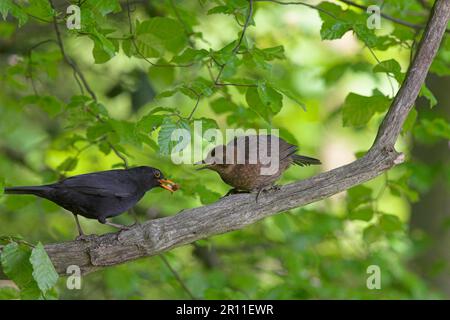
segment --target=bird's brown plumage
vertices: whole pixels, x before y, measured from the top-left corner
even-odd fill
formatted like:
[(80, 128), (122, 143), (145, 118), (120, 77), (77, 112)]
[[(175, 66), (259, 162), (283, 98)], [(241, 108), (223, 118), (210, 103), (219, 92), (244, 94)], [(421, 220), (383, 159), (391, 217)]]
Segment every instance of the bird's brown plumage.
[[(248, 135), (246, 136), (237, 137), (226, 145), (217, 146), (210, 151), (206, 159), (201, 162), (206, 164), (205, 169), (209, 169), (217, 172), (221, 177), (223, 181), (237, 190), (246, 191), (250, 191), (261, 190), (272, 186), (278, 180), (281, 175), (291, 164), (303, 165), (320, 164), (320, 160), (295, 154), (298, 149), (295, 145), (290, 144), (281, 138), (272, 135), (262, 136)], [(272, 143), (274, 147), (273, 159), (278, 161), (278, 167), (269, 174), (261, 174), (261, 170), (269, 168), (273, 162), (265, 162), (261, 161), (260, 153), (272, 157)], [(244, 162), (238, 162), (239, 159), (244, 160)], [(278, 148), (275, 147), (276, 141), (278, 144)], [(227, 152), (230, 154), (227, 160)], [(240, 152), (241, 157), (237, 156)], [(263, 145), (267, 145), (266, 149)]]

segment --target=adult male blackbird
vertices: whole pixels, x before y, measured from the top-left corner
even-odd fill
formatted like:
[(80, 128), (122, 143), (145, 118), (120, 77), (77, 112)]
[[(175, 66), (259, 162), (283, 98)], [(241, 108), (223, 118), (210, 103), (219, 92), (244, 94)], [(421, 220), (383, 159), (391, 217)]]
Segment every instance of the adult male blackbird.
[(231, 192), (237, 192), (241, 191), (250, 192), (257, 191), (257, 199), (262, 191), (270, 189), (286, 169), (292, 164), (303, 166), (321, 164), (320, 160), (313, 158), (294, 154), (299, 150), (297, 146), (290, 144), (281, 138), (271, 135), (248, 135), (246, 136), (236, 137), (225, 146), (221, 145), (214, 148), (210, 151), (205, 160), (196, 164), (207, 164), (198, 170), (209, 169), (217, 172), (221, 177), (223, 181), (234, 188)]
[(179, 186), (170, 180), (165, 179), (161, 171), (155, 168), (144, 166), (134, 168), (104, 171), (85, 174), (70, 177), (53, 184), (38, 186), (10, 187), (4, 189), (6, 194), (30, 194), (47, 199), (66, 209), (74, 214), (77, 226), (80, 236), (84, 235), (78, 219), (78, 215), (91, 219), (97, 219), (100, 223), (123, 229), (128, 229), (125, 226), (106, 221), (107, 218), (117, 216), (131, 208), (143, 197), (146, 192), (155, 187), (161, 187), (172, 192), (176, 191)]

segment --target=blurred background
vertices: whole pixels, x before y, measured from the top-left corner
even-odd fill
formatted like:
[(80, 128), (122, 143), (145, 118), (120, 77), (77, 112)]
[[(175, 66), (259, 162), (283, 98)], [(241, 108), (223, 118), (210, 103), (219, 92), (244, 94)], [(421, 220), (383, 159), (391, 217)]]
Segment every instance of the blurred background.
[[(196, 297), (208, 299), (421, 299), (450, 297), (450, 199), (449, 140), (428, 125), (439, 118), (448, 122), (450, 115), (450, 46), (448, 38), (443, 45), (442, 60), (428, 77), (427, 83), (438, 102), (431, 110), (429, 99), (422, 97), (416, 102), (417, 120), (398, 140), (397, 149), (405, 153), (407, 161), (362, 187), (304, 207), (270, 217), (243, 229), (196, 242), (163, 254), (184, 282), (178, 281), (160, 257), (150, 257), (101, 270), (83, 277), (83, 290), (67, 290), (64, 279), (59, 279), (58, 292), (61, 299), (175, 299), (190, 298), (183, 285)], [(140, 221), (174, 215), (183, 209), (196, 207), (216, 201), (230, 189), (215, 172), (195, 171), (193, 165), (174, 165), (162, 147), (161, 122), (188, 118), (198, 100), (181, 93), (161, 94), (177, 87), (216, 75), (219, 68), (207, 58), (189, 67), (166, 67), (179, 52), (164, 51), (159, 55), (133, 53), (127, 38), (129, 26), (127, 2), (112, 0), (106, 14), (98, 17), (94, 1), (85, 1), (82, 13), (92, 12), (97, 24), (97, 38), (76, 30), (68, 30), (62, 21), (60, 27), (66, 51), (76, 62), (100, 103), (90, 106), (107, 118), (112, 128), (95, 128), (93, 116), (79, 107), (80, 91), (72, 70), (64, 61), (57, 44), (46, 39), (56, 39), (51, 17), (37, 11), (19, 28), (17, 18), (10, 15), (0, 23), (0, 177), (6, 186), (44, 184), (67, 176), (120, 167), (123, 162), (105, 141), (112, 142), (131, 165), (148, 165), (159, 168), (169, 178), (181, 184), (181, 190), (172, 194), (161, 189), (150, 191), (135, 209)], [(283, 46), (284, 50), (268, 61), (251, 60), (242, 55), (232, 72), (234, 79), (262, 79), (296, 94), (305, 110), (294, 100), (284, 97), (282, 109), (267, 121), (249, 106), (242, 88), (231, 86), (200, 98), (192, 117), (210, 125), (213, 118), (219, 128), (278, 128), (282, 137), (300, 147), (300, 153), (321, 159), (323, 166), (310, 168), (290, 167), (279, 183), (289, 183), (351, 162), (371, 146), (384, 113), (376, 113), (365, 126), (355, 127), (343, 126), (342, 107), (349, 92), (370, 96), (375, 88), (391, 98), (398, 88), (396, 80), (372, 71), (378, 60), (396, 59), (405, 73), (410, 61), (412, 38), (383, 49), (370, 49), (350, 31), (337, 41), (322, 40), (320, 33), (322, 22), (317, 10), (300, 5), (286, 6), (262, 2), (255, 4), (253, 20), (248, 28), (242, 51), (255, 46), (262, 48)], [(208, 14), (208, 10), (223, 4), (219, 1), (129, 1), (132, 21), (166, 16), (177, 21), (186, 30), (187, 46), (217, 52), (237, 39), (245, 17), (247, 1), (236, 14)], [(72, 215), (48, 201), (30, 196), (1, 196), (0, 201), (0, 235), (21, 236), (29, 242), (55, 243), (74, 239), (77, 234)], [(385, 7), (391, 14), (409, 21), (426, 21), (428, 10), (417, 1), (385, 1)], [(380, 290), (369, 290), (366, 285), (369, 265), (379, 265), (382, 275)], [(110, 227), (80, 217), (85, 233), (101, 234), (114, 231)], [(383, 20), (378, 35), (407, 33), (407, 28)], [(113, 45), (114, 54), (105, 57), (104, 48), (97, 48), (104, 34)], [(368, 197), (366, 210), (354, 211), (352, 207), (360, 193)], [(113, 220), (118, 223), (133, 224), (133, 216), (125, 214)], [(71, 1), (55, 1), (56, 10), (63, 13)], [(342, 9), (362, 13), (344, 5)]]

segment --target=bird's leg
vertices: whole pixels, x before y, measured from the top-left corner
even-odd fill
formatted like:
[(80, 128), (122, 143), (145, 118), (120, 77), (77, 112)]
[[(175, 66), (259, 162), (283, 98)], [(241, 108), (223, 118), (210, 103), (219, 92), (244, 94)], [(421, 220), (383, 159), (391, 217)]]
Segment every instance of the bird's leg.
[(74, 216), (76, 223), (79, 234), (79, 235), (76, 240), (81, 239), (85, 237), (85, 235), (81, 227), (78, 217), (78, 215), (74, 214)]
[(230, 195), (242, 193), (248, 193), (248, 191), (243, 191), (236, 188), (233, 188), (229, 190), (223, 197), (226, 197)]
[(259, 196), (260, 196), (262, 192), (266, 192), (272, 190), (279, 190), (282, 188), (278, 185), (272, 185), (274, 186), (263, 187), (259, 189), (258, 189), (256, 197), (256, 203), (258, 203)]
[(76, 223), (78, 231), (80, 236), (84, 236), (84, 233), (81, 227), (78, 217), (78, 215), (74, 214), (74, 216)]
[(258, 202), (259, 197), (263, 191), (267, 191), (263, 188), (260, 188), (257, 192), (255, 200), (257, 204)]
[(81, 240), (88, 241), (91, 239), (96, 237), (96, 235), (85, 235), (81, 227), (78, 217), (78, 215), (74, 214), (75, 219), (78, 231), (79, 232), (79, 236), (76, 237), (76, 240)]
[(129, 226), (121, 225), (122, 224), (118, 224), (111, 222), (105, 220), (107, 219), (99, 219), (99, 222), (103, 224), (117, 228), (121, 230), (129, 230), (130, 228)]

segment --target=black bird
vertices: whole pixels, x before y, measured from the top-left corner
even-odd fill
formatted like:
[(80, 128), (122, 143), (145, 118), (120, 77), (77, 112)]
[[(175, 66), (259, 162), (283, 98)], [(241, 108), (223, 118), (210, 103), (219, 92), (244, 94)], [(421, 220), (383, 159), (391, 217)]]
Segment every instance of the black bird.
[[(281, 138), (271, 135), (250, 135), (237, 137), (226, 145), (221, 145), (214, 148), (208, 153), (206, 159), (196, 164), (205, 164), (207, 165), (198, 169), (207, 169), (215, 171), (220, 175), (223, 181), (234, 188), (228, 193), (243, 192), (257, 192), (257, 199), (262, 191), (270, 189), (288, 167), (293, 164), (301, 166), (316, 165), (321, 164), (320, 160), (313, 158), (296, 154), (298, 147), (287, 142)], [(265, 173), (261, 169), (266, 168), (270, 168), (273, 164), (277, 164), (272, 170)], [(263, 163), (261, 156), (267, 156), (269, 162)], [(272, 155), (272, 144), (275, 150), (276, 143), (278, 147)], [(239, 154), (243, 155), (239, 163)]]
[(155, 187), (161, 187), (172, 192), (178, 190), (179, 186), (170, 180), (165, 179), (160, 170), (151, 167), (143, 166), (133, 168), (104, 171), (85, 174), (70, 177), (53, 184), (38, 186), (11, 187), (5, 188), (5, 194), (30, 194), (47, 199), (66, 209), (74, 214), (77, 226), (80, 236), (84, 235), (78, 220), (78, 215), (91, 219), (97, 219), (100, 223), (123, 229), (128, 229), (125, 226), (106, 221), (107, 218), (117, 216), (131, 208), (143, 197), (146, 192)]

